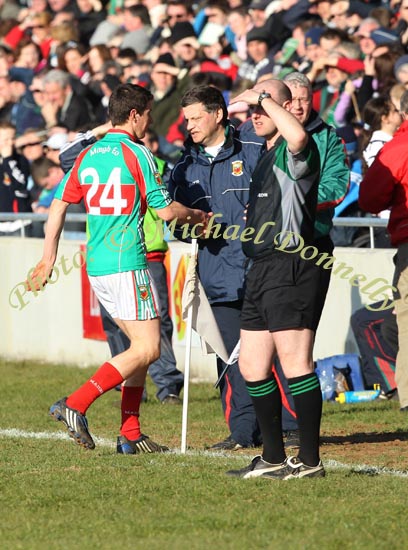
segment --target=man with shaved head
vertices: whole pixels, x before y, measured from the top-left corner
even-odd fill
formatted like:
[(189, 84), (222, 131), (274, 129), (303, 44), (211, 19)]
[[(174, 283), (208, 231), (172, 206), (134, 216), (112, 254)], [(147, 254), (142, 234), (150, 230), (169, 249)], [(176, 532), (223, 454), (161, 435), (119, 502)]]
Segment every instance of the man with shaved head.
[[(301, 252), (314, 243), (314, 227), (319, 177), (319, 155), (316, 145), (291, 111), (291, 91), (282, 81), (271, 79), (260, 83), (236, 97), (233, 101), (245, 101), (252, 109), (252, 121), (256, 135), (265, 138), (264, 150), (252, 175), (243, 251), (252, 262), (246, 278), (246, 286), (241, 319), (241, 347), (239, 364), (255, 409), (263, 440), (263, 455), (255, 457), (249, 466), (226, 473), (243, 478), (258, 477), (275, 480), (325, 476), (325, 472), (319, 456), (319, 437), (322, 406), (322, 398), (319, 381), (314, 371), (312, 354), (316, 323), (315, 312), (319, 290), (316, 264)], [(295, 402), (299, 425), (300, 447), (298, 457), (286, 457), (282, 436), (281, 413), (282, 401), (280, 391), (271, 367), (276, 356), (278, 356)]]

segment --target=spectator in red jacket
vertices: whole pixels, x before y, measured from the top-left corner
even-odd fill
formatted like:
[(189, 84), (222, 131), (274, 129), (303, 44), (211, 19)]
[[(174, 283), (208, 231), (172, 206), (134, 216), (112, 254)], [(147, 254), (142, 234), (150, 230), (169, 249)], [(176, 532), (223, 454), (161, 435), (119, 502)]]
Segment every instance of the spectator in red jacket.
[(397, 319), (399, 342), (399, 349), (396, 361), (396, 380), (401, 410), (408, 413), (408, 220), (408, 157), (407, 153), (408, 141), (408, 90), (401, 96), (401, 113), (403, 122), (391, 141), (385, 144), (368, 170), (360, 186), (359, 204), (362, 209), (369, 212), (377, 213), (390, 207), (391, 211), (388, 226), (392, 245), (397, 247), (397, 253), (394, 258), (395, 268), (393, 281), (394, 289), (395, 308)]

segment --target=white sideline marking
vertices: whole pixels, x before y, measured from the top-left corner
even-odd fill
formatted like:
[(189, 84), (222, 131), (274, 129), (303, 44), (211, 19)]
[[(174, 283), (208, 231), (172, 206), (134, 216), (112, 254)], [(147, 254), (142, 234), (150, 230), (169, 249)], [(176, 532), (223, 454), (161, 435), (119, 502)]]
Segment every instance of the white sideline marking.
[[(65, 440), (72, 441), (68, 434), (63, 432), (29, 432), (12, 428), (14, 429), (0, 429), (0, 437), (17, 438), (35, 439), (56, 440)], [(99, 445), (99, 446), (112, 448), (115, 447), (114, 442), (103, 438), (93, 437), (95, 443)]]
[(408, 478), (408, 471), (403, 471), (391, 469), (384, 467), (378, 467), (365, 464), (359, 464), (349, 465), (341, 463), (335, 460), (329, 459), (324, 462), (324, 465), (331, 469), (344, 470), (352, 470), (358, 473), (373, 475), (390, 475), (398, 477)]
[[(408, 472), (382, 467), (378, 467), (365, 464), (345, 464), (332, 459), (328, 459), (323, 463), (328, 469), (354, 471), (358, 473), (373, 475), (389, 475), (399, 477), (408, 478)], [(0, 429), (0, 437), (15, 438), (20, 438), (46, 440), (71, 440), (67, 433), (59, 432), (30, 432), (13, 428), (11, 429)], [(253, 455), (231, 454), (226, 455), (220, 451), (196, 450), (190, 450), (185, 453), (189, 456), (210, 456), (216, 458), (240, 459), (245, 458), (249, 460), (253, 460)], [(96, 444), (103, 447), (114, 448), (116, 444), (112, 441), (104, 438), (93, 437)], [(178, 448), (171, 451), (175, 454), (182, 454)]]

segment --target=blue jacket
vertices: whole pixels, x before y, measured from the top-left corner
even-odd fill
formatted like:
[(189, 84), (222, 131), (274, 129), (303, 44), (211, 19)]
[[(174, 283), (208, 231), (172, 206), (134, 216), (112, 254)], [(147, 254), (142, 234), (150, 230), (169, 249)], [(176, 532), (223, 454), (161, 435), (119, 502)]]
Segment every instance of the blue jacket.
[(199, 239), (198, 268), (200, 278), (210, 303), (235, 301), (243, 299), (243, 287), (246, 261), (239, 235), (245, 227), (244, 214), (248, 201), (250, 180), (261, 150), (260, 144), (250, 140), (241, 141), (240, 132), (229, 126), (226, 132), (226, 141), (217, 156), (211, 160), (201, 146), (195, 145), (189, 137), (185, 144), (185, 150), (180, 160), (174, 167), (170, 176), (169, 189), (171, 196), (176, 200), (188, 206), (212, 212), (216, 215), (215, 222), (220, 225), (213, 236), (205, 239)]

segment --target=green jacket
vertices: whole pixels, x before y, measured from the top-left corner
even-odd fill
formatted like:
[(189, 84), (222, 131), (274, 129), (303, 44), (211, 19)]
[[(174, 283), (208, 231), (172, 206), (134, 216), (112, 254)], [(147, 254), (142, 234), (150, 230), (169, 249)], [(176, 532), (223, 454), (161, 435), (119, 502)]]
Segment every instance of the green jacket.
[(334, 208), (343, 201), (348, 191), (350, 175), (350, 169), (347, 158), (344, 145), (341, 139), (336, 133), (334, 128), (325, 123), (315, 111), (312, 111), (305, 128), (312, 136), (318, 148), (320, 157), (320, 177), (318, 189), (318, 199), (317, 212), (315, 222), (315, 238), (319, 238), (328, 235), (333, 225), (332, 220), (334, 213)]

